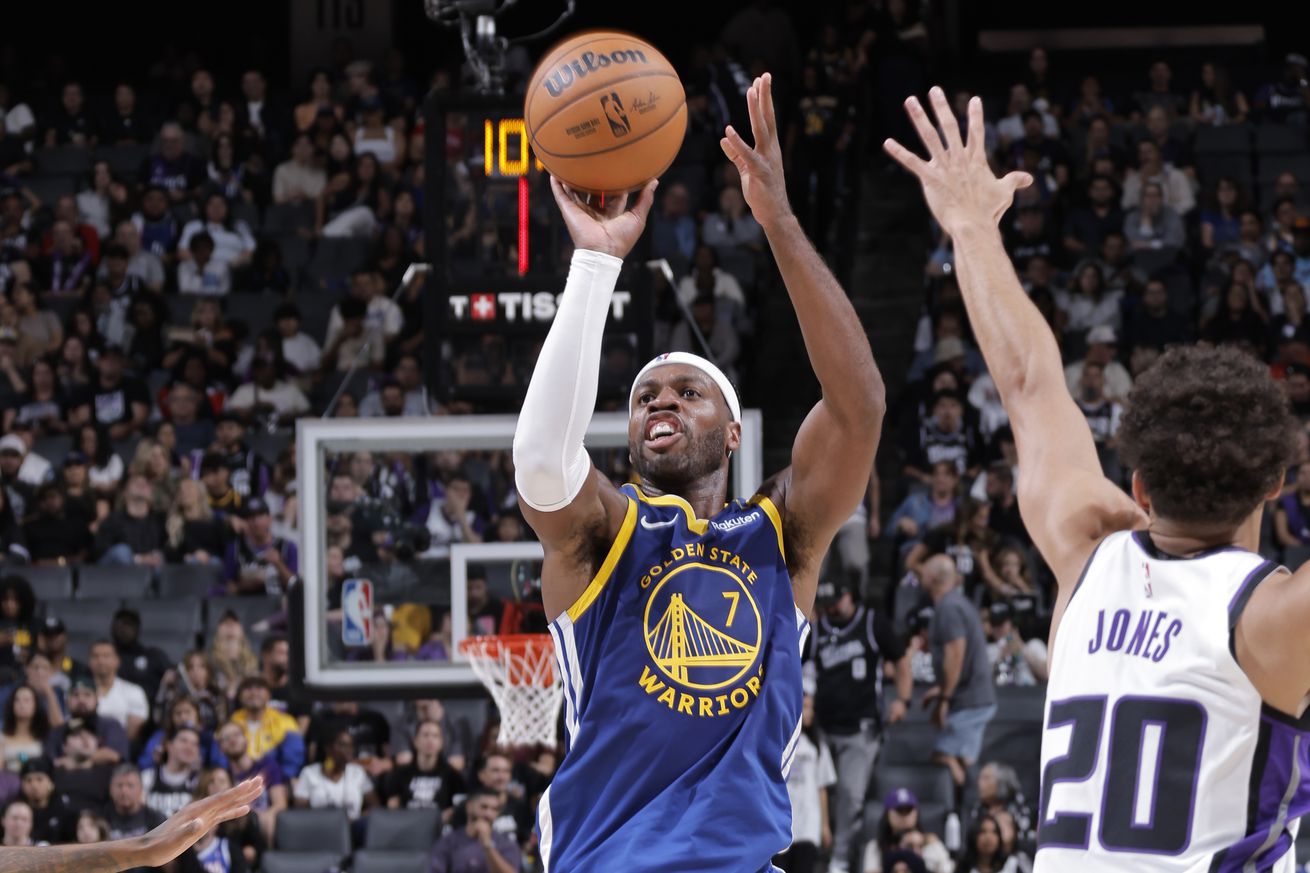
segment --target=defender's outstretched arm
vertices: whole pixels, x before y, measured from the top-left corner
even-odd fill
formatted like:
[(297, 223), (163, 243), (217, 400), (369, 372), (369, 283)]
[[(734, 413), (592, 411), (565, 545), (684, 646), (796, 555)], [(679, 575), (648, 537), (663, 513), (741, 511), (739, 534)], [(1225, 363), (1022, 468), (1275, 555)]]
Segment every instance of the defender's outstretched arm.
[(720, 144), (741, 175), (743, 195), (763, 229), (796, 312), (811, 363), (824, 395), (804, 421), (794, 441), (791, 467), (769, 482), (765, 489), (784, 511), (784, 528), (797, 605), (807, 613), (813, 604), (818, 564), (835, 533), (863, 498), (879, 439), (885, 408), (885, 386), (875, 363), (866, 334), (846, 294), (806, 236), (788, 203), (771, 90), (771, 77), (768, 73), (754, 81), (747, 94), (754, 149), (730, 126)]
[(941, 88), (933, 88), (930, 96), (945, 145), (916, 97), (909, 98), (904, 105), (930, 157), (926, 162), (892, 139), (885, 141), (886, 152), (921, 181), (930, 210), (954, 241), (957, 276), (973, 330), (1011, 421), (1019, 454), (1019, 503), (1026, 527), (1061, 584), (1061, 599), (1066, 600), (1094, 547), (1108, 533), (1146, 523), (1144, 512), (1103, 476), (1088, 425), (1066, 388), (1059, 350), (1052, 332), (1022, 288), (1001, 239), (997, 222), (1010, 205), (1016, 191), (1032, 183), (1030, 175), (1018, 171), (997, 179), (988, 165), (984, 147), (982, 104), (977, 96), (970, 101), (967, 145)]

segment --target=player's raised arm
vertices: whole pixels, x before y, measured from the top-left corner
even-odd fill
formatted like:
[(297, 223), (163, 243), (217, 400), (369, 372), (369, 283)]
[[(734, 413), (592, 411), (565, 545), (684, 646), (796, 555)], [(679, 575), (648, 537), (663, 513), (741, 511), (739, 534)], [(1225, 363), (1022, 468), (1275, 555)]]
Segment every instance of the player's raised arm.
[(834, 534), (863, 497), (877, 447), (885, 409), (885, 389), (865, 333), (846, 294), (806, 236), (788, 203), (769, 73), (756, 79), (746, 94), (755, 147), (750, 147), (731, 126), (720, 143), (741, 174), (743, 195), (766, 236), (798, 318), (807, 351), (824, 396), (802, 423), (793, 444), (792, 465), (762, 488), (782, 510), (788, 563), (792, 574), (797, 605), (808, 613), (814, 599), (818, 565)]
[(592, 464), (582, 442), (596, 403), (603, 332), (622, 261), (639, 238), (653, 202), (654, 180), (643, 189), (631, 211), (626, 196), (613, 198), (602, 213), (582, 203), (554, 177), (551, 186), (575, 246), (563, 298), (539, 356), (520, 414), (513, 443), (516, 485), (525, 517), (544, 545), (547, 560), (543, 569), (543, 599), (548, 619), (567, 609), (585, 589), (599, 559), (597, 555), (616, 535), (626, 509), (626, 499)]
[(930, 156), (926, 162), (890, 138), (884, 145), (890, 155), (921, 181), (930, 210), (954, 242), (957, 277), (976, 338), (1011, 421), (1019, 454), (1019, 502), (1025, 525), (1066, 592), (1071, 590), (1096, 543), (1108, 533), (1145, 523), (1145, 514), (1119, 489), (1103, 477), (1087, 422), (1073, 401), (1065, 382), (1059, 350), (1052, 332), (1022, 288), (1002, 242), (997, 222), (1010, 205), (1015, 192), (1033, 181), (1027, 173), (1014, 172), (997, 179), (988, 164), (984, 146), (982, 105), (977, 97), (970, 101), (967, 145), (940, 88), (933, 88), (930, 97), (945, 139), (945, 145), (916, 97), (907, 99), (906, 108)]

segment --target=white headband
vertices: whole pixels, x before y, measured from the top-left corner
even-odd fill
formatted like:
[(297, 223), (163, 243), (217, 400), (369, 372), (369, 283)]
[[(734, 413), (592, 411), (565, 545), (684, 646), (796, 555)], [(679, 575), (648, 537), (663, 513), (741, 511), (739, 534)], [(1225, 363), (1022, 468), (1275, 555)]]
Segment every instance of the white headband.
[(671, 364), (683, 364), (699, 370), (709, 377), (720, 389), (730, 410), (733, 421), (741, 422), (740, 402), (736, 390), (726, 375), (715, 364), (703, 357), (685, 352), (671, 352), (658, 355), (642, 368), (634, 379), (629, 399), (629, 410), (631, 410), (638, 386), (647, 373), (658, 367)]

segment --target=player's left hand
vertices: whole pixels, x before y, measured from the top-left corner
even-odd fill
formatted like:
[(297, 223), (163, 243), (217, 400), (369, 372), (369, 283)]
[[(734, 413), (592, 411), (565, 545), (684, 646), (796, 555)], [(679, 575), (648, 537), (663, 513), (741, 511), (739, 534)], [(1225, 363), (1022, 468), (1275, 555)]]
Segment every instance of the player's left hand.
[(748, 109), (755, 146), (751, 148), (731, 125), (727, 126), (720, 144), (726, 156), (734, 163), (741, 177), (742, 194), (755, 219), (766, 231), (780, 220), (791, 214), (784, 177), (782, 151), (779, 143), (776, 118), (771, 91), (771, 75), (767, 73), (753, 81), (747, 92)]
[(953, 237), (970, 228), (995, 228), (1000, 218), (1013, 202), (1015, 192), (1032, 184), (1033, 177), (1025, 172), (1012, 172), (1000, 178), (995, 177), (988, 163), (984, 142), (983, 108), (980, 98), (974, 97), (969, 101), (967, 145), (962, 139), (959, 125), (940, 87), (933, 87), (929, 94), (941, 133), (940, 137), (917, 97), (909, 97), (904, 105), (930, 157), (926, 162), (894, 139), (887, 139), (883, 145), (889, 155), (921, 182), (929, 208), (944, 230)]
[(632, 209), (628, 209), (629, 195), (625, 194), (609, 198), (600, 210), (591, 206), (553, 175), (550, 180), (552, 191), (574, 244), (575, 248), (595, 251), (621, 258), (625, 258), (640, 237), (652, 206), (657, 180), (651, 180), (641, 191)]

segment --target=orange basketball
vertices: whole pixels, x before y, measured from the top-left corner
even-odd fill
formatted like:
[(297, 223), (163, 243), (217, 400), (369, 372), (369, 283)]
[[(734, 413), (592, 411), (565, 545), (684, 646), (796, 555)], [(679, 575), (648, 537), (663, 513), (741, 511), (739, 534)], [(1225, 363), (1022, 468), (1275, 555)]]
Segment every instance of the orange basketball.
[(532, 75), (526, 93), (524, 119), (533, 152), (550, 173), (577, 190), (590, 194), (614, 194), (636, 190), (668, 169), (681, 146), (686, 128), (685, 92), (677, 74), (666, 58), (650, 44), (631, 35), (610, 31), (593, 31), (573, 36), (548, 50)]

